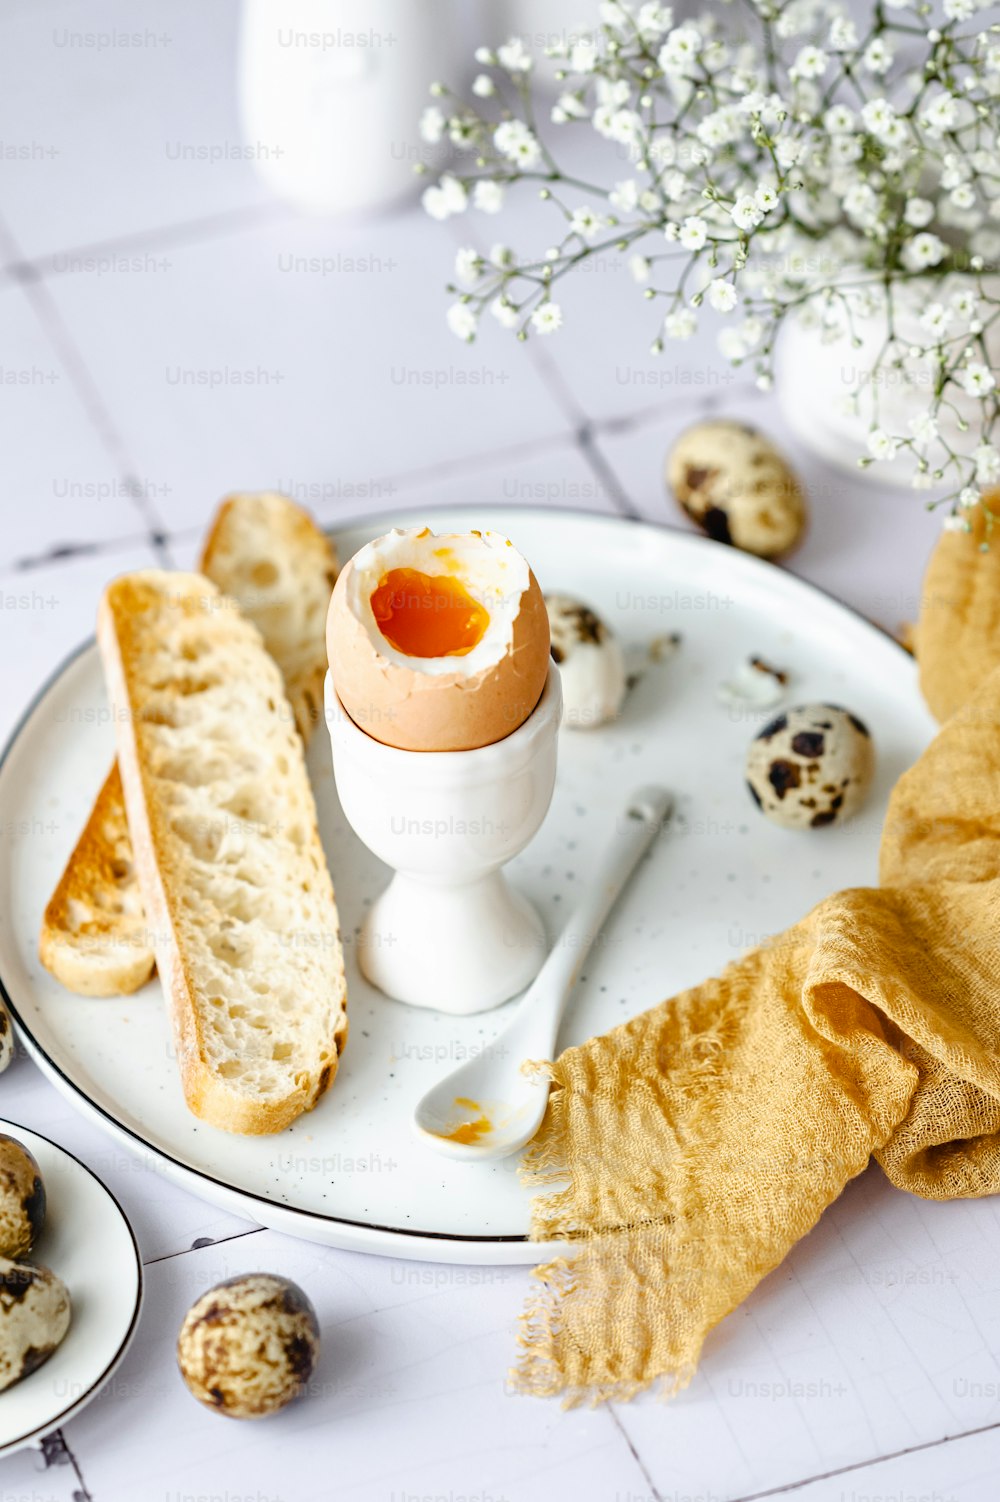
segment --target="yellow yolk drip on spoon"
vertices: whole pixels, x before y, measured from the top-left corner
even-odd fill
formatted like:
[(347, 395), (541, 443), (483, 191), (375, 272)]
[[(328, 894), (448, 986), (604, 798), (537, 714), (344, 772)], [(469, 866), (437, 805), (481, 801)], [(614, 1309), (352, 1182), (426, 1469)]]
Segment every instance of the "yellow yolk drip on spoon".
[(458, 579), (450, 576), (431, 576), (415, 569), (403, 567), (390, 570), (382, 578), (370, 598), (371, 609), (382, 634), (396, 650), (410, 657), (431, 658), (466, 655), (480, 642), (491, 619), (486, 609), (472, 597)]

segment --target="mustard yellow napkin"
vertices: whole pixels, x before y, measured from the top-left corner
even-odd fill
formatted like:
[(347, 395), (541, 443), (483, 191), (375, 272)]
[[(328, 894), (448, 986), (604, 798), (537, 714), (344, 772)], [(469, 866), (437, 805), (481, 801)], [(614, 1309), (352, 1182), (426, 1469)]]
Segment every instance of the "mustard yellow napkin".
[(516, 1386), (531, 1394), (580, 1399), (628, 1398), (658, 1379), (670, 1391), (690, 1380), (707, 1333), (774, 1268), (874, 1154), (893, 1184), (931, 1199), (982, 1195), (1000, 1191), (1000, 669), (953, 716), (892, 794), (881, 845), (880, 888), (843, 891), (822, 902), (805, 920), (712, 979), (557, 1059), (549, 1111), (525, 1165), (528, 1181), (546, 1191), (535, 1200), (533, 1235), (577, 1241), (579, 1252), (537, 1269), (538, 1287), (523, 1320)]

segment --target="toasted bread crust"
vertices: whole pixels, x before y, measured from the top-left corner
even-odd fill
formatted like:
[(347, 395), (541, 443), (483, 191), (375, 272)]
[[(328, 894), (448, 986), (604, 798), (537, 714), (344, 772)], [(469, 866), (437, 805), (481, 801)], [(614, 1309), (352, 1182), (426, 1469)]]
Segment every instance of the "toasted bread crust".
[[(291, 716), (280, 674), (253, 628), (204, 576), (150, 571), (121, 577), (106, 589), (98, 616), (98, 637), (118, 738), (119, 762), (136, 870), (171, 1019), (185, 1099), (195, 1116), (222, 1130), (253, 1135), (280, 1131), (313, 1105), (332, 1083), (347, 1031), (345, 987), (333, 891), (319, 839), (300, 738), (291, 730)], [(176, 705), (194, 704), (186, 755), (197, 789), (209, 784), (199, 760), (199, 695), (208, 696), (203, 687), (188, 689), (183, 682), (184, 664), (166, 671), (162, 642), (179, 621), (198, 645), (186, 661), (196, 675), (201, 670), (199, 653), (239, 651), (241, 665), (251, 667), (255, 696), (244, 723), (228, 717), (232, 748), (259, 746), (264, 731), (281, 750), (266, 766), (269, 795), (303, 824), (294, 841), (281, 844), (275, 859), (289, 867), (293, 894), (305, 873), (315, 893), (299, 914), (305, 928), (311, 911), (320, 913), (326, 958), (319, 977), (330, 995), (310, 996), (306, 986), (317, 970), (305, 970), (301, 1002), (326, 1008), (332, 1023), (314, 1057), (297, 1056), (293, 1083), (278, 1096), (273, 1088), (263, 1099), (254, 1092), (254, 1060), (236, 1048), (219, 1063), (213, 1008), (223, 1004), (206, 990), (205, 949), (215, 954), (228, 922), (225, 910), (199, 890), (195, 904), (190, 901), (196, 873), (204, 886), (206, 861), (179, 834), (189, 771), (169, 772), (161, 717)], [(262, 1057), (289, 1058), (297, 1022), (286, 1010), (254, 1023), (253, 1041)], [(258, 701), (264, 696), (271, 716), (262, 727)], [(210, 796), (205, 809), (228, 809)], [(258, 1002), (266, 1013), (269, 995)]]
[[(326, 671), (325, 608), (337, 573), (337, 550), (304, 509), (281, 495), (264, 492), (230, 495), (216, 511), (202, 554), (201, 570), (225, 592), (236, 597), (252, 621), (256, 604), (265, 643), (283, 671), (297, 727), (307, 745), (321, 712), (323, 679)], [(134, 872), (130, 881), (117, 874), (133, 865), (120, 775), (112, 768), (43, 916), (39, 944), (41, 962), (65, 987), (83, 996), (107, 996), (132, 993), (149, 980), (156, 966), (152, 946), (147, 942)], [(300, 581), (301, 590), (285, 590), (283, 602), (289, 614), (298, 609), (298, 630), (282, 621), (282, 594), (275, 601), (254, 584), (254, 569), (275, 558)], [(300, 593), (309, 597), (319, 618), (315, 624), (302, 613)]]

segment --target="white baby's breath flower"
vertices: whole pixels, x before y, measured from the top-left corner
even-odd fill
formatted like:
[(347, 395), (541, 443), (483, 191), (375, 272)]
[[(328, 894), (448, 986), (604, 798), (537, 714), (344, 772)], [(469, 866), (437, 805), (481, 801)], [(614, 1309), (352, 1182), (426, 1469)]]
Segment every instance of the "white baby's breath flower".
[(420, 117), (419, 126), (419, 132), (422, 140), (429, 144), (437, 144), (442, 140), (446, 127), (446, 119), (440, 108), (435, 105), (430, 105), (425, 108)]
[(956, 100), (950, 94), (941, 93), (923, 108), (919, 117), (921, 123), (929, 134), (939, 135), (953, 128), (957, 121), (958, 113)]
[(492, 97), (496, 91), (493, 79), (488, 74), (479, 74), (473, 82), (472, 87), (472, 91), (477, 97), (484, 98)]
[(569, 63), (569, 70), (574, 73), (585, 74), (593, 72), (594, 68), (599, 56), (597, 45), (592, 37), (584, 37), (575, 41), (570, 52)]
[(532, 326), (539, 334), (548, 335), (558, 330), (562, 324), (562, 313), (559, 304), (548, 300), (535, 310), (531, 315), (530, 321)]
[(529, 169), (537, 164), (541, 156), (541, 148), (536, 138), (524, 122), (516, 119), (501, 122), (494, 134), (494, 144), (499, 153), (524, 169)]
[(937, 420), (931, 412), (921, 412), (910, 419), (908, 425), (911, 433), (917, 442), (924, 444), (930, 443), (937, 438), (939, 430)]
[(917, 271), (938, 265), (946, 253), (946, 246), (938, 236), (930, 232), (922, 232), (913, 237), (903, 248), (901, 259), (907, 269)]
[(484, 66), (496, 64), (496, 57), (492, 49), (484, 46), (479, 46), (475, 51), (474, 56), (476, 62)]
[(755, 189), (754, 200), (761, 213), (766, 215), (778, 204), (778, 194), (776, 189), (772, 184), (762, 183)]
[(520, 315), (518, 309), (503, 296), (497, 296), (489, 305), (491, 313), (502, 327), (509, 330), (517, 327), (520, 321)]
[(699, 31), (692, 25), (682, 25), (669, 33), (658, 55), (658, 63), (666, 74), (682, 78), (691, 76), (694, 71), (702, 41)]
[(470, 342), (474, 339), (477, 328), (477, 320), (474, 312), (470, 305), (462, 302), (457, 302), (450, 306), (446, 315), (448, 326), (455, 335), (466, 342)]
[(944, 0), (943, 9), (946, 19), (950, 21), (964, 21), (969, 19), (975, 14), (976, 6), (973, 0)]
[(570, 232), (575, 233), (587, 242), (594, 239), (602, 227), (604, 221), (588, 206), (581, 206), (573, 211), (569, 223)]
[(962, 488), (957, 498), (957, 504), (961, 509), (970, 510), (979, 504), (981, 499), (981, 495), (978, 489), (973, 486), (967, 486)]
[(468, 203), (467, 193), (460, 181), (450, 174), (445, 174), (437, 185), (430, 187), (423, 193), (421, 201), (425, 210), (432, 218), (443, 220), (464, 211)]
[(853, 131), (856, 125), (856, 118), (853, 111), (843, 104), (837, 104), (830, 107), (823, 116), (823, 124), (828, 134), (836, 136), (848, 134)]
[(491, 248), (489, 254), (489, 260), (492, 265), (502, 269), (507, 269), (516, 264), (516, 256), (513, 249), (502, 243), (496, 243)]
[(731, 218), (740, 230), (748, 231), (756, 227), (762, 221), (763, 215), (754, 198), (748, 194), (739, 195), (730, 211)]
[(971, 288), (959, 288), (949, 299), (950, 306), (956, 316), (960, 319), (968, 321), (975, 315), (977, 306), (975, 294)]
[(475, 186), (473, 200), (475, 208), (480, 211), (491, 214), (497, 214), (502, 209), (504, 198), (504, 188), (502, 184), (489, 179), (479, 179)]
[(867, 448), (870, 455), (878, 461), (888, 461), (894, 458), (898, 450), (898, 442), (881, 428), (875, 428), (867, 436)]
[(802, 48), (797, 55), (791, 69), (791, 76), (809, 79), (821, 78), (826, 71), (829, 61), (827, 55), (819, 48), (813, 45), (809, 45)]
[(700, 250), (706, 244), (708, 233), (708, 226), (705, 220), (699, 216), (690, 216), (685, 219), (680, 227), (679, 236), (680, 244), (686, 249), (692, 251)]
[(973, 207), (976, 202), (976, 193), (968, 183), (962, 183), (952, 190), (950, 197), (950, 202), (959, 209), (967, 209)]
[(460, 248), (456, 255), (455, 266), (455, 277), (459, 284), (466, 287), (473, 287), (479, 279), (483, 263), (478, 251), (474, 248)]
[(532, 64), (532, 59), (521, 37), (512, 37), (503, 45), (497, 49), (497, 57), (499, 64), (509, 72), (514, 73), (525, 73), (531, 70)]
[(742, 333), (738, 328), (731, 326), (722, 328), (719, 332), (717, 341), (720, 351), (727, 360), (734, 363), (738, 362), (744, 358), (748, 352)]
[(673, 17), (671, 8), (658, 3), (645, 3), (640, 6), (635, 23), (640, 34), (647, 42), (656, 40), (671, 28)]
[(945, 333), (953, 317), (953, 312), (939, 301), (935, 301), (927, 306), (920, 316), (920, 324), (936, 339)]
[(904, 221), (913, 228), (923, 228), (934, 219), (934, 205), (928, 199), (920, 197), (911, 197), (906, 202), (904, 210)]
[(893, 50), (884, 37), (875, 37), (866, 48), (862, 57), (863, 66), (875, 76), (882, 76), (887, 73), (894, 59)]
[(961, 376), (961, 382), (965, 391), (972, 397), (984, 398), (992, 392), (995, 386), (995, 378), (989, 367), (981, 362), (973, 362), (966, 367)]
[(565, 92), (559, 96), (557, 103), (553, 108), (552, 117), (556, 120), (556, 111), (559, 112), (559, 123), (565, 123), (566, 120), (587, 118), (588, 110), (584, 103), (573, 93)]
[(670, 339), (685, 340), (693, 336), (697, 328), (697, 319), (692, 309), (681, 307), (667, 315), (664, 321), (664, 332)]
[(736, 289), (732, 282), (720, 278), (710, 282), (707, 291), (707, 299), (711, 307), (717, 311), (725, 313), (731, 311), (736, 305), (738, 298)]
[(857, 30), (854, 22), (846, 16), (835, 16), (831, 23), (828, 39), (828, 45), (835, 51), (839, 52), (853, 50), (857, 45), (858, 41)]
[(652, 272), (652, 262), (646, 257), (637, 253), (629, 257), (628, 268), (634, 280), (640, 284), (649, 282)]
[(877, 138), (881, 139), (897, 118), (895, 110), (888, 100), (883, 97), (878, 97), (869, 101), (862, 107), (861, 114), (862, 121), (866, 129)]
[(942, 529), (946, 532), (964, 532), (968, 530), (967, 523), (961, 515), (953, 513), (949, 513), (943, 518)]
[(1000, 451), (990, 443), (984, 442), (975, 449), (972, 456), (976, 466), (976, 478), (978, 482), (988, 484), (1000, 477)]
[(616, 183), (608, 195), (611, 206), (619, 213), (629, 213), (634, 211), (638, 205), (639, 191), (637, 182), (633, 179), (626, 179)]

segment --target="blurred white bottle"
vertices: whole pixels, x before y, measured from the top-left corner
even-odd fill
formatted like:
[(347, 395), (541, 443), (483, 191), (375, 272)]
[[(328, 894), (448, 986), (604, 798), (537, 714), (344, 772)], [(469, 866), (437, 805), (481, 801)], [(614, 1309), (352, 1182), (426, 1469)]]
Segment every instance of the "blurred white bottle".
[(420, 139), (416, 122), (429, 100), (428, 87), (435, 78), (454, 78), (457, 62), (451, 0), (244, 0), (239, 57), (239, 95), (245, 141), (254, 149), (254, 163), (260, 175), (277, 195), (308, 212), (327, 214), (380, 209), (417, 190), (420, 180), (413, 172), (417, 161), (435, 165), (429, 149)]

